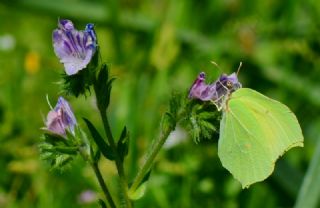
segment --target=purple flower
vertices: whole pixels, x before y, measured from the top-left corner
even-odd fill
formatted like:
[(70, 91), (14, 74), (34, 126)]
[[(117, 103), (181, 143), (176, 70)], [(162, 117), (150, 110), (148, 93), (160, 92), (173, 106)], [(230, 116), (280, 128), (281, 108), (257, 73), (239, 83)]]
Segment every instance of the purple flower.
[(88, 204), (96, 201), (97, 199), (97, 193), (93, 192), (95, 191), (90, 190), (86, 190), (82, 192), (81, 192), (79, 196), (78, 197), (78, 202), (81, 204)]
[(212, 95), (213, 95), (215, 90), (215, 86), (213, 85), (207, 85), (205, 82), (205, 73), (203, 72), (201, 72), (198, 76), (196, 80), (194, 82), (189, 91), (189, 98), (196, 98), (205, 101), (212, 100)]
[(61, 135), (66, 135), (66, 130), (68, 130), (73, 134), (75, 134), (74, 129), (77, 124), (75, 117), (68, 102), (62, 97), (59, 97), (58, 101), (54, 109), (53, 109), (48, 113), (46, 121), (46, 129), (52, 132), (53, 133)]
[(73, 75), (87, 66), (91, 60), (96, 50), (97, 44), (96, 34), (95, 33), (93, 24), (89, 23), (84, 31), (79, 31), (75, 29), (73, 23), (69, 20), (59, 20), (58, 25), (59, 28), (54, 30), (52, 35), (55, 54), (57, 55), (60, 60), (60, 62), (64, 64), (66, 75)]
[(205, 73), (201, 72), (198, 76), (196, 80), (194, 82), (189, 91), (189, 98), (193, 98), (202, 100), (203, 101), (213, 101), (217, 106), (218, 104), (219, 108), (223, 101), (223, 98), (238, 89), (241, 88), (241, 84), (238, 80), (236, 73), (233, 73), (229, 75), (223, 74), (216, 81), (211, 84), (206, 84), (205, 81)]

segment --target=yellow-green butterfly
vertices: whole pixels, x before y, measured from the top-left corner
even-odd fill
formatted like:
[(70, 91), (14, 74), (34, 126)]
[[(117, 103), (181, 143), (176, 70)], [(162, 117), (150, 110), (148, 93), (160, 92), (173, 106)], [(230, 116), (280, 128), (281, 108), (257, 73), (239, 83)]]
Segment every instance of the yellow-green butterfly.
[(189, 93), (189, 97), (212, 102), (217, 106), (218, 110), (223, 110), (223, 115), (220, 124), (220, 135), (218, 145), (218, 154), (223, 166), (230, 171), (235, 178), (241, 182), (243, 188), (247, 187), (256, 182), (266, 179), (273, 171), (276, 160), (288, 150), (297, 146), (303, 147), (303, 137), (301, 129), (297, 119), (293, 112), (285, 105), (277, 101), (267, 97), (254, 90), (247, 88), (242, 88), (235, 72), (228, 76), (224, 74), (219, 77), (219, 79), (211, 84), (205, 84), (205, 74), (202, 72), (193, 84)]

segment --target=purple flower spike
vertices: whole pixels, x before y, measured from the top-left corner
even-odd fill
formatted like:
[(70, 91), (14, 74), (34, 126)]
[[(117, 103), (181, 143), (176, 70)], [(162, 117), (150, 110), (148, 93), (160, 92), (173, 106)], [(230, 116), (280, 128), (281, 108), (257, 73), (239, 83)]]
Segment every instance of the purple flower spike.
[(94, 30), (93, 24), (88, 24), (84, 31), (79, 31), (75, 29), (73, 23), (69, 20), (59, 20), (58, 29), (55, 29), (52, 36), (53, 40), (53, 44), (55, 53), (60, 60), (60, 62), (64, 64), (66, 75), (73, 75), (87, 66), (91, 60), (96, 50), (97, 42), (96, 36)]
[(54, 109), (53, 109), (48, 113), (46, 123), (46, 129), (56, 134), (62, 135), (66, 135), (66, 129), (70, 131), (73, 134), (75, 134), (74, 129), (77, 124), (75, 117), (68, 102), (62, 97), (59, 97), (58, 101)]

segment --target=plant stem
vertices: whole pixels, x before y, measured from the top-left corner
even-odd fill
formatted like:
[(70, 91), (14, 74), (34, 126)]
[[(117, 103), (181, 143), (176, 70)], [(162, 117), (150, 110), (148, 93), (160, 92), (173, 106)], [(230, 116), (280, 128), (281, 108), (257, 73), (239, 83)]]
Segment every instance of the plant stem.
[(100, 185), (107, 200), (111, 208), (116, 208), (115, 204), (109, 191), (106, 185), (99, 168), (98, 165), (99, 164), (95, 162), (94, 161), (91, 165), (94, 171)]
[(172, 130), (173, 131), (175, 127), (174, 125), (172, 128), (168, 128), (164, 131), (162, 131), (160, 135), (155, 141), (152, 146), (150, 151), (147, 154), (144, 162), (142, 166), (139, 170), (130, 188), (129, 192), (133, 193), (133, 191), (134, 193), (143, 180), (143, 179), (150, 169), (153, 163), (155, 158), (164, 144), (168, 137)]
[(120, 158), (119, 153), (118, 155), (117, 149), (111, 130), (107, 117), (106, 113), (99, 109), (100, 115), (103, 122), (104, 127), (107, 138), (110, 146), (114, 152), (115, 157), (115, 161), (118, 173), (120, 180), (120, 184), (122, 191), (123, 197), (125, 201), (125, 207), (130, 208), (132, 207), (131, 202), (128, 196), (128, 189), (126, 177), (124, 172), (123, 163)]
[(86, 151), (85, 148), (81, 148), (80, 146), (79, 151), (82, 157), (85, 161), (89, 162), (98, 180), (99, 184), (102, 189), (105, 196), (111, 208), (116, 208), (115, 204), (111, 195), (103, 178), (100, 170), (98, 166), (98, 163), (90, 160), (90, 157)]

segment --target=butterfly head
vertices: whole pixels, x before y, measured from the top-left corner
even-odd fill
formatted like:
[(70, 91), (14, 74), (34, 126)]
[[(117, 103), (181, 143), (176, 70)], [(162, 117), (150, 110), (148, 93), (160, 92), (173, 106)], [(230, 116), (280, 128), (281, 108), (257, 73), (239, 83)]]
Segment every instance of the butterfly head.
[(221, 85), (223, 88), (228, 89), (229, 92), (233, 92), (242, 87), (242, 86), (237, 77), (237, 74), (235, 73), (233, 73), (229, 75), (224, 74), (220, 76), (219, 81), (218, 80), (217, 85)]

